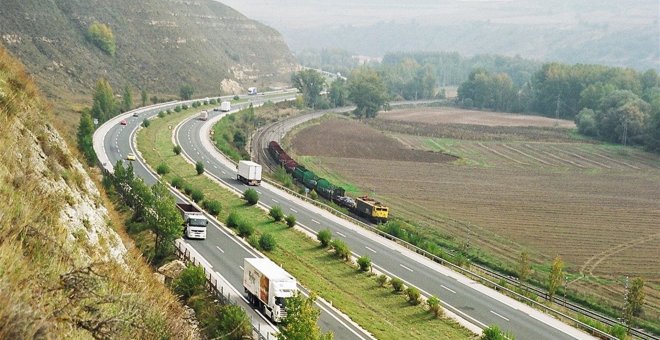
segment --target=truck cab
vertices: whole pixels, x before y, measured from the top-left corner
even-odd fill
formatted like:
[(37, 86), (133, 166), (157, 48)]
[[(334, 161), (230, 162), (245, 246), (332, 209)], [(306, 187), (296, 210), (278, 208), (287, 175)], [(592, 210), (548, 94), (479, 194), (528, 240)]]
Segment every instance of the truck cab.
[(177, 207), (180, 212), (183, 219), (184, 236), (189, 239), (206, 239), (206, 231), (208, 223), (208, 220), (204, 214), (192, 204), (182, 203), (176, 203)]

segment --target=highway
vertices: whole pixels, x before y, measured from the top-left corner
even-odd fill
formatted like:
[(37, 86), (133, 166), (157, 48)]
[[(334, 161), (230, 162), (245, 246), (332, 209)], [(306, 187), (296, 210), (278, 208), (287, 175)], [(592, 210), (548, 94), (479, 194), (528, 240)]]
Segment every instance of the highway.
[[(356, 256), (367, 255), (371, 257), (377, 270), (402, 279), (409, 284), (416, 286), (426, 295), (434, 295), (439, 296), (447, 310), (468, 322), (481, 328), (496, 324), (502, 329), (510, 331), (519, 339), (589, 339), (593, 337), (528, 306), (497, 292), (440, 265), (395, 243), (380, 237), (308, 203), (289, 195), (283, 191), (263, 182), (261, 187), (257, 189), (260, 194), (260, 201), (269, 206), (280, 205), (286, 214), (294, 214), (302, 227), (315, 233), (324, 228), (329, 228), (335, 237), (343, 239), (350, 247)], [(176, 131), (176, 139), (191, 160), (204, 162), (207, 174), (240, 193), (248, 187), (236, 180), (236, 168), (215, 150), (209, 139), (209, 132), (214, 122), (218, 120), (218, 114), (210, 115), (208, 122), (201, 122), (193, 119), (185, 121)]]
[[(275, 327), (264, 317), (247, 306), (243, 293), (242, 282), (243, 271), (242, 267), (244, 257), (262, 257), (259, 253), (250, 248), (244, 241), (225, 229), (212, 219), (207, 232), (207, 240), (178, 240), (185, 242), (203, 257), (208, 266), (234, 288), (233, 296), (241, 296), (240, 303), (248, 312), (254, 322), (262, 331), (262, 335), (272, 338), (276, 331)], [(113, 119), (102, 126), (94, 133), (94, 148), (105, 168), (111, 170), (113, 165), (119, 160), (124, 160), (129, 152), (139, 155), (135, 142), (135, 135), (144, 118), (156, 116), (160, 110), (171, 108), (182, 103), (162, 104), (153, 109), (139, 110), (138, 117), (134, 117), (129, 113)], [(318, 300), (317, 305), (321, 310), (319, 325), (323, 331), (332, 331), (337, 339), (372, 339), (372, 336), (343, 316), (322, 300)], [(249, 103), (235, 104), (234, 108), (246, 107), (250, 104), (259, 105), (268, 100), (274, 101), (292, 98), (291, 92), (285, 92), (269, 96), (249, 96)], [(132, 162), (135, 174), (149, 184), (157, 183), (157, 178), (138, 156), (137, 161)], [(178, 202), (184, 202), (184, 196), (172, 191)], [(126, 119), (128, 125), (119, 125), (121, 119)], [(198, 120), (191, 120), (193, 125)]]

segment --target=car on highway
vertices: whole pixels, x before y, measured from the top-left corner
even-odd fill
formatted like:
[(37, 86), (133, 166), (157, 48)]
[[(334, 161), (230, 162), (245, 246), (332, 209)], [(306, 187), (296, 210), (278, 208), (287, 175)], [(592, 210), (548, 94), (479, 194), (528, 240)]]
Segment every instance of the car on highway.
[(133, 117), (138, 117), (138, 113), (136, 112), (134, 112), (133, 115)]
[(126, 158), (127, 160), (131, 161), (135, 161), (136, 159), (136, 155), (133, 153), (129, 153)]
[(123, 120), (119, 123), (122, 125), (127, 125), (127, 121), (125, 120)]

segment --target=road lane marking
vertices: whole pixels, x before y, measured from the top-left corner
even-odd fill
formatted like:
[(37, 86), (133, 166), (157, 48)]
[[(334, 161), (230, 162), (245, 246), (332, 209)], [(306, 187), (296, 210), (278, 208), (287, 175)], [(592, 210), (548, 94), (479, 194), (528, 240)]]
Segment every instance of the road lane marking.
[(441, 285), (441, 287), (455, 294), (457, 293), (453, 290), (443, 285)]
[(243, 270), (245, 269), (241, 266), (238, 267), (242, 270)]
[(273, 202), (278, 203), (280, 203), (275, 199), (271, 199)]
[(218, 246), (215, 247), (220, 251), (220, 252), (225, 253), (224, 250), (223, 250)]
[(341, 233), (342, 232), (337, 232), (337, 234), (343, 237), (345, 237), (347, 236)]
[(413, 272), (413, 270), (409, 268), (402, 264), (400, 264), (400, 266), (407, 270), (411, 272)]
[(256, 189), (257, 193), (261, 195), (262, 193), (262, 192), (257, 190)]
[(374, 253), (378, 253), (376, 251), (369, 247), (365, 246), (365, 248)]
[(226, 175), (226, 172), (224, 171), (220, 171), (225, 175)]
[(312, 222), (316, 223), (317, 224), (322, 224), (320, 222), (313, 219), (312, 218)]
[(490, 312), (495, 315), (507, 321), (509, 321), (509, 319), (491, 310)]
[(295, 209), (291, 208), (289, 209), (295, 213), (297, 213), (297, 211)]

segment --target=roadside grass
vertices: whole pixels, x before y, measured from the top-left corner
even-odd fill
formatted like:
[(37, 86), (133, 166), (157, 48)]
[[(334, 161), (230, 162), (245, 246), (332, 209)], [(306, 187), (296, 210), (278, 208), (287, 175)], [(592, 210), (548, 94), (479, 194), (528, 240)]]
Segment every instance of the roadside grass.
[(185, 181), (202, 190), (206, 198), (218, 200), (224, 205), (218, 217), (219, 221), (225, 221), (229, 213), (236, 212), (245, 221), (255, 227), (257, 233), (270, 232), (277, 240), (277, 246), (275, 250), (266, 253), (272, 260), (280, 264), (298, 279), (300, 283), (318, 294), (348, 315), (356, 322), (380, 339), (399, 339), (403, 338), (426, 339), (450, 338), (454, 339), (475, 338), (475, 335), (452, 320), (432, 318), (430, 313), (419, 306), (412, 306), (407, 303), (403, 294), (397, 295), (392, 293), (390, 288), (379, 288), (375, 280), (353, 266), (340, 261), (318, 246), (318, 243), (303, 233), (287, 227), (284, 223), (274, 223), (264, 210), (251, 206), (247, 206), (241, 198), (229, 190), (224, 188), (205, 176), (197, 176), (193, 166), (180, 157), (176, 156), (172, 150), (171, 133), (167, 126), (174, 126), (194, 110), (188, 110), (161, 118), (154, 119), (149, 128), (143, 129), (138, 134), (138, 146), (143, 156), (152, 167), (164, 162), (170, 166), (171, 172), (162, 177), (168, 182), (176, 176), (182, 177)]

